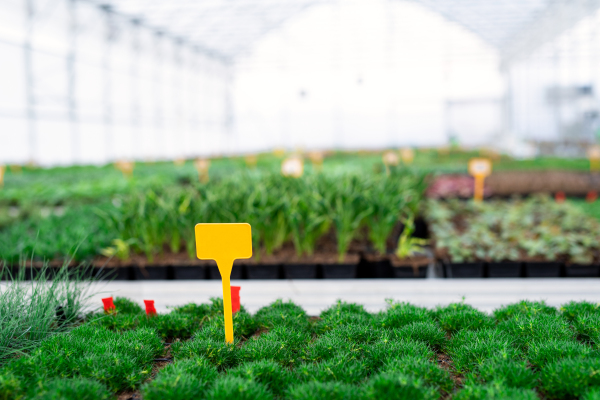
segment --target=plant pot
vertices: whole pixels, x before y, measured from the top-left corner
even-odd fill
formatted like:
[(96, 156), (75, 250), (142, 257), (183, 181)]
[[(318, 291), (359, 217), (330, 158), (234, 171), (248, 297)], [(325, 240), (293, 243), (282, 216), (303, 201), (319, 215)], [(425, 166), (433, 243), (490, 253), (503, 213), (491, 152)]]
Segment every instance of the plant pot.
[(572, 264), (565, 266), (565, 275), (568, 277), (598, 277), (600, 273), (600, 265), (596, 264), (585, 265), (583, 264)]
[(317, 279), (317, 264), (284, 264), (283, 268), (285, 279)]
[(356, 277), (357, 264), (322, 264), (323, 278), (325, 279), (352, 279)]
[(557, 262), (527, 262), (525, 265), (525, 275), (528, 277), (559, 277), (561, 269), (561, 263)]
[(488, 276), (492, 278), (514, 278), (521, 277), (522, 273), (522, 263), (518, 262), (492, 262), (488, 264)]
[(280, 273), (280, 264), (258, 264), (254, 265), (250, 264), (246, 266), (246, 271), (249, 279), (255, 279), (266, 280), (279, 279)]
[[(237, 279), (235, 280), (243, 279), (243, 266), (239, 264), (234, 264), (231, 272), (230, 279)], [(215, 265), (210, 265), (208, 268), (208, 278), (214, 280), (220, 280), (221, 276), (217, 266)]]
[(367, 262), (367, 269), (368, 273), (367, 277), (372, 278), (390, 278), (395, 276), (392, 266), (389, 260), (381, 260), (379, 261), (375, 261)]
[(482, 262), (469, 262), (467, 263), (444, 263), (447, 278), (484, 278), (484, 266)]
[(154, 267), (134, 267), (135, 280), (166, 280), (168, 276), (168, 267), (164, 266), (158, 266)]
[(174, 279), (179, 280), (201, 280), (206, 279), (206, 268), (203, 266), (177, 266), (173, 267)]
[(426, 278), (427, 272), (427, 264), (422, 266), (418, 266), (415, 270), (412, 266), (398, 266), (393, 267), (393, 273), (395, 278), (409, 279), (420, 278)]
[(133, 280), (133, 272), (131, 267), (94, 267), (91, 271), (92, 278), (103, 280), (115, 280), (120, 281), (129, 280)]

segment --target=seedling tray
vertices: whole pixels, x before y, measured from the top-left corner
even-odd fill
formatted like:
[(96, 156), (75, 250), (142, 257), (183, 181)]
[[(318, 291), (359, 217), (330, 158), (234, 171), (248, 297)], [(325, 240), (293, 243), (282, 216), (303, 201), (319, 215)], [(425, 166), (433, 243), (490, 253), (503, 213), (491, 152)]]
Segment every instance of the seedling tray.
[(206, 279), (207, 272), (207, 268), (204, 266), (177, 266), (173, 268), (173, 273), (174, 279), (179, 280), (201, 280)]
[(518, 262), (491, 262), (487, 264), (487, 276), (491, 278), (516, 278), (521, 277), (523, 272), (522, 263)]
[(587, 265), (575, 264), (565, 265), (565, 276), (570, 277), (598, 277), (600, 274), (600, 265), (596, 264)]
[(547, 277), (552, 278), (561, 276), (562, 263), (556, 262), (526, 262), (525, 265), (525, 275), (528, 277)]
[(357, 264), (322, 264), (323, 278), (326, 279), (351, 279), (356, 278)]
[(285, 279), (316, 279), (317, 275), (318, 269), (316, 264), (283, 264), (283, 270)]
[(248, 279), (264, 279), (268, 280), (279, 279), (281, 275), (281, 266), (278, 264), (247, 264), (245, 266)]
[(471, 263), (444, 263), (446, 277), (451, 278), (484, 278), (484, 263), (480, 262), (473, 262)]

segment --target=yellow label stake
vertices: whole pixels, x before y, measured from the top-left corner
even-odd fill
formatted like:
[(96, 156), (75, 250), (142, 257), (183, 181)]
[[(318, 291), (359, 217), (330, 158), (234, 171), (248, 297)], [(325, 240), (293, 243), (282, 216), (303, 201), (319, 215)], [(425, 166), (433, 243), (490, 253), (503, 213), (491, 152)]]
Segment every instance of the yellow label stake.
[(473, 176), (475, 180), (474, 187), (474, 200), (479, 201), (483, 200), (484, 190), (484, 182), (485, 178), (491, 174), (492, 168), (492, 164), (489, 159), (481, 158), (474, 158), (469, 161), (468, 168), (469, 174)]
[(600, 170), (600, 146), (597, 145), (593, 145), (588, 149), (587, 154), (590, 161), (590, 171), (595, 172)]
[(0, 165), (0, 187), (4, 186), (3, 185), (4, 175), (6, 167), (4, 165)]
[(215, 260), (222, 278), (225, 332), (225, 339), (227, 343), (233, 343), (234, 338), (232, 313), (230, 278), (234, 260), (237, 259), (246, 259), (252, 257), (252, 245), (251, 226), (246, 223), (200, 223), (195, 226), (195, 233), (197, 257), (203, 260)]

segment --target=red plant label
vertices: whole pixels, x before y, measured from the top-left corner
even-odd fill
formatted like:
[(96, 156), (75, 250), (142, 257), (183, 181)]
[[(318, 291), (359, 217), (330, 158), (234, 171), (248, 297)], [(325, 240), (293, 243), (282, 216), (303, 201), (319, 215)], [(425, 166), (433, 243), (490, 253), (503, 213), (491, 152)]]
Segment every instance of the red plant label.
[(116, 309), (116, 308), (113, 302), (113, 298), (111, 297), (107, 297), (109, 298), (102, 298), (102, 300), (104, 308), (104, 312), (106, 313), (110, 313), (111, 311)]
[(156, 315), (156, 310), (154, 304), (154, 300), (144, 300), (145, 305), (146, 309), (146, 313), (149, 317), (150, 316)]
[(237, 313), (240, 309), (240, 297), (239, 293), (241, 288), (240, 286), (230, 286), (231, 290), (232, 308), (232, 313)]

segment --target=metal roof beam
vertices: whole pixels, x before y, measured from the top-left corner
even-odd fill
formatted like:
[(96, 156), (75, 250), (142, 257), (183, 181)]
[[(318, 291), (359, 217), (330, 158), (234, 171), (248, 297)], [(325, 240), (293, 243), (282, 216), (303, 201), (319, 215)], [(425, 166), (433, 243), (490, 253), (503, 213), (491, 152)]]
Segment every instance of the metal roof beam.
[(514, 33), (509, 41), (501, 48), (501, 62), (503, 68), (518, 60), (526, 57), (546, 43), (550, 42), (575, 25), (584, 18), (593, 14), (600, 6), (600, 0), (556, 0), (551, 3), (538, 17), (523, 29)]

